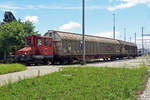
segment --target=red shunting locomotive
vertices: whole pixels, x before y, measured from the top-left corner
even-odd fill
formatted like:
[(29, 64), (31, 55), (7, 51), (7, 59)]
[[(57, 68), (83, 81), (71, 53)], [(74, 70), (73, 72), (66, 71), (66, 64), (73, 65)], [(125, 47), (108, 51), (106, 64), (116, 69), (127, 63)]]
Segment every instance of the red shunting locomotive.
[(25, 47), (17, 51), (15, 59), (16, 62), (18, 62), (27, 64), (36, 63), (34, 62), (39, 63), (45, 63), (45, 64), (52, 60), (53, 56), (53, 39), (50, 37), (37, 36), (33, 35), (34, 36), (29, 36), (25, 38)]

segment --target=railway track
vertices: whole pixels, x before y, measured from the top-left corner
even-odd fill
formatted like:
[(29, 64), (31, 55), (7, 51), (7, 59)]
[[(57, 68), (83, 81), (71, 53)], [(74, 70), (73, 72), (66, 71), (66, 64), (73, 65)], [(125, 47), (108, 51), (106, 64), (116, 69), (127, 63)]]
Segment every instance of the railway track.
[[(128, 58), (121, 59), (117, 59), (112, 61), (113, 60), (104, 61), (103, 59), (99, 59), (91, 61), (88, 61), (85, 66), (101, 67), (136, 67), (148, 61), (149, 60), (150, 60), (150, 57), (149, 59), (145, 58), (141, 57), (138, 57), (134, 59), (132, 58), (128, 59)], [(40, 64), (35, 66), (36, 65), (26, 66), (29, 67), (33, 67), (31, 66), (35, 67), (46, 66), (52, 66), (63, 67), (67, 67), (74, 66), (72, 67), (80, 66), (82, 65), (78, 62), (74, 62), (76, 63), (68, 64), (60, 64), (48, 65), (44, 65)]]

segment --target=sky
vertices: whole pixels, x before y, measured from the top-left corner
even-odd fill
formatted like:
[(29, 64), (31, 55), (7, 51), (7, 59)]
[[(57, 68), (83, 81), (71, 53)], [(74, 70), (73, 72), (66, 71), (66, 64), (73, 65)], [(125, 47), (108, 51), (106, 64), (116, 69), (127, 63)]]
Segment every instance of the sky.
[[(112, 38), (113, 36), (113, 16), (112, 14), (116, 13), (116, 38), (122, 40), (124, 40), (124, 30), (126, 27), (126, 41), (130, 41), (130, 36), (133, 43), (135, 39), (134, 36), (135, 32), (137, 33), (137, 37), (138, 43), (141, 38), (141, 28), (143, 25), (144, 29), (144, 34), (146, 34), (150, 33), (150, 0), (85, 0), (86, 9), (85, 24), (85, 30), (86, 34), (91, 35), (106, 37)], [(81, 33), (82, 31), (82, 0), (0, 0), (0, 20), (2, 21), (4, 17), (4, 12), (7, 11), (12, 11), (15, 16), (18, 20), (20, 17), (22, 21), (24, 21), (28, 20), (34, 23), (34, 26), (36, 26), (36, 31), (40, 31), (38, 32), (43, 35), (49, 30), (55, 30), (71, 32), (77, 33)], [(145, 37), (143, 38), (150, 39), (150, 37)]]

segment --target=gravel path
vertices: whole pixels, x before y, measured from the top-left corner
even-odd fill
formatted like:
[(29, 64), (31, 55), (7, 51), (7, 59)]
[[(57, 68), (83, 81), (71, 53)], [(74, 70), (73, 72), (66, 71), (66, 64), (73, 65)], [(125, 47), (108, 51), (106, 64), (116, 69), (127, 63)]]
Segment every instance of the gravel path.
[[(87, 63), (86, 66), (93, 67), (126, 67), (127, 68), (140, 67), (141, 64), (149, 65), (150, 63), (150, 57), (139, 57), (135, 59), (125, 59), (121, 60), (109, 61), (104, 61), (106, 62), (102, 61), (91, 63)], [(75, 67), (82, 66), (80, 64), (77, 64), (73, 65), (59, 65), (59, 67), (70, 67), (71, 66)]]
[(149, 65), (148, 61), (150, 61), (150, 58), (149, 57), (145, 58), (147, 57), (139, 57), (135, 59), (126, 59), (113, 61), (105, 62), (100, 62), (91, 64), (87, 64), (87, 66), (103, 67), (125, 67), (129, 68), (138, 67), (142, 64), (144, 64)]
[(15, 82), (21, 79), (24, 79), (33, 77), (45, 75), (53, 72), (59, 71), (59, 68), (58, 67), (54, 67), (50, 66), (52, 67), (48, 66), (42, 66), (38, 67), (28, 67), (28, 69), (24, 71), (12, 73), (1, 75), (0, 76), (0, 86), (1, 86), (8, 83), (9, 82)]

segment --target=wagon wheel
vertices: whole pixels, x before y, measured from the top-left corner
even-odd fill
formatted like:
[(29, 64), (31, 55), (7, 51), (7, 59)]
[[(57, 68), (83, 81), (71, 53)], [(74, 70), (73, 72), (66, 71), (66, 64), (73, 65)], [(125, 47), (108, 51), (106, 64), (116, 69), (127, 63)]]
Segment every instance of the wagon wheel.
[(73, 63), (73, 60), (72, 59), (68, 59), (68, 62), (66, 63), (71, 64)]
[(64, 65), (66, 61), (65, 59), (62, 59), (59, 61), (61, 65)]

